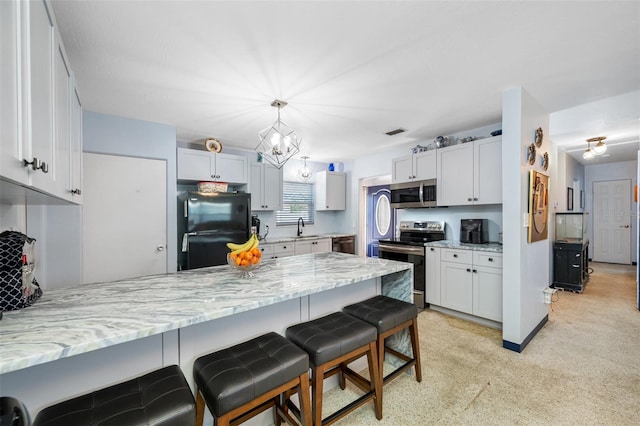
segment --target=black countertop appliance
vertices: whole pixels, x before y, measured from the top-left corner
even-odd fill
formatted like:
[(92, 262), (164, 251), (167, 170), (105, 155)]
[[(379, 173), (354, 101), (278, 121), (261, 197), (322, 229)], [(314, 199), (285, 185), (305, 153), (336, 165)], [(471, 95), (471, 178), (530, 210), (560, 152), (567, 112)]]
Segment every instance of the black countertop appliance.
[(461, 219), (460, 234), (460, 243), (483, 244), (489, 242), (488, 233), (488, 219)]

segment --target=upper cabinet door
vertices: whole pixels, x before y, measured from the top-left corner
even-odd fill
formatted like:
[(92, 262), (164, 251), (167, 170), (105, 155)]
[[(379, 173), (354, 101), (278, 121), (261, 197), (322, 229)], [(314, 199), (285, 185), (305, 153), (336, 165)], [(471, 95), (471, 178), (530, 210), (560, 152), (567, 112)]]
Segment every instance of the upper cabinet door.
[(82, 153), (83, 147), (82, 105), (78, 94), (74, 87), (71, 102), (72, 113), (71, 142), (71, 193), (74, 202), (82, 203), (83, 199), (82, 195), (83, 185)]
[(177, 179), (182, 180), (207, 181), (212, 180), (212, 167), (211, 163), (213, 156), (208, 152), (178, 148), (177, 161)]
[(23, 142), (20, 131), (21, 116), (22, 112), (18, 109), (20, 92), (19, 77), (21, 67), (19, 45), (19, 5), (17, 0), (2, 0), (0, 4), (0, 51), (2, 55), (0, 62), (0, 176), (4, 177), (22, 184), (28, 184), (28, 173), (22, 165), (23, 153)]
[(435, 179), (437, 177), (436, 168), (436, 151), (432, 150), (419, 153), (413, 155), (413, 160), (414, 176), (415, 180)]
[(473, 149), (473, 144), (468, 143), (453, 146), (437, 150), (437, 206), (469, 205), (473, 204), (473, 160), (474, 156)]
[(58, 30), (55, 33), (54, 60), (54, 118), (56, 154), (55, 161), (55, 166), (48, 172), (55, 174), (55, 179), (58, 185), (58, 195), (62, 198), (72, 200), (71, 175), (71, 161), (72, 143), (71, 136), (72, 110), (71, 106), (72, 84), (72, 76)]
[(475, 204), (498, 204), (502, 203), (502, 176), (501, 135), (493, 138), (482, 139), (474, 142), (474, 192)]
[(28, 58), (30, 81), (29, 90), (30, 96), (26, 99), (29, 105), (30, 116), (26, 121), (29, 125), (29, 133), (27, 137), (31, 150), (25, 157), (30, 161), (36, 159), (44, 165), (37, 170), (30, 169), (32, 185), (53, 195), (57, 191), (55, 163), (55, 157), (56, 149), (53, 124), (54, 92), (52, 85), (53, 79), (54, 50), (53, 48), (54, 26), (44, 1), (21, 2), (27, 13), (28, 23), (26, 34), (28, 38), (29, 54)]
[(267, 164), (264, 164), (263, 185), (263, 198), (265, 209), (278, 211), (282, 209), (283, 170)]
[(396, 158), (392, 160), (392, 182), (395, 183), (407, 182), (412, 181), (414, 177), (413, 172), (413, 156), (410, 155), (405, 157)]
[(215, 158), (215, 169), (213, 175), (213, 179), (216, 180), (231, 183), (245, 184), (248, 182), (247, 163), (247, 157), (237, 155), (219, 154), (214, 154)]

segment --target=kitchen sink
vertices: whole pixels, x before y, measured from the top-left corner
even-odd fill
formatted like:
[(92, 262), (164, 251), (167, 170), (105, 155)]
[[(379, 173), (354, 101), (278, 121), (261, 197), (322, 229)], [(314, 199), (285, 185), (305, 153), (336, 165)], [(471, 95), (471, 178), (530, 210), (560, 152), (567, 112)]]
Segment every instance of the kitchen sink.
[(319, 238), (322, 236), (318, 235), (305, 235), (303, 234), (302, 236), (298, 236), (295, 238), (299, 239), (314, 238)]

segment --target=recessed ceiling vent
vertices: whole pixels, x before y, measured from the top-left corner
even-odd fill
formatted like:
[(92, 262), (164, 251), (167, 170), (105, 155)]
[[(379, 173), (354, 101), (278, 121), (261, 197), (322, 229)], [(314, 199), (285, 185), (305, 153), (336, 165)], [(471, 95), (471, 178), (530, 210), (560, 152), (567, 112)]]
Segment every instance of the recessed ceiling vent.
[(392, 136), (397, 134), (402, 133), (406, 131), (406, 129), (399, 128), (388, 132), (386, 132), (386, 135)]

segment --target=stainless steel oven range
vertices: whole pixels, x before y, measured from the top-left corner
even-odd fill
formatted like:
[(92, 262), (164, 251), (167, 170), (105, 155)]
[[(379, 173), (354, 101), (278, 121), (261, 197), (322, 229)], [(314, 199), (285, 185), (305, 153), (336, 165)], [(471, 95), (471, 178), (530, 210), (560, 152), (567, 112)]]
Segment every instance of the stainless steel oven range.
[(425, 305), (424, 299), (425, 287), (425, 243), (435, 241), (440, 241), (445, 239), (445, 222), (441, 221), (401, 221), (399, 228), (399, 235), (397, 238), (379, 241), (379, 258), (388, 259), (412, 263), (414, 266), (414, 302), (421, 310)]

